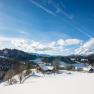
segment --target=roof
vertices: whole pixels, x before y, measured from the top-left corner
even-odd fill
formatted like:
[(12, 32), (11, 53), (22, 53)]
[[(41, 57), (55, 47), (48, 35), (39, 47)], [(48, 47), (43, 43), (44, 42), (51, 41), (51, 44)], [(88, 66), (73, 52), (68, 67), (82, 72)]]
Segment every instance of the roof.
[(39, 64), (39, 65), (42, 69), (46, 71), (47, 70), (53, 70), (54, 67), (53, 66), (49, 66), (44, 64)]
[(82, 63), (76, 63), (78, 64), (73, 64), (74, 67), (81, 68), (88, 67), (88, 64)]

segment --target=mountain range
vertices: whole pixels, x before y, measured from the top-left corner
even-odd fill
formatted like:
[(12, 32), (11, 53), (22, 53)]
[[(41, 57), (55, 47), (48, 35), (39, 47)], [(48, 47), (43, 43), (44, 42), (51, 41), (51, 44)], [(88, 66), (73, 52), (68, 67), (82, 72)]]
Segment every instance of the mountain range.
[(94, 54), (93, 53), (88, 55), (77, 55), (63, 56), (52, 56), (44, 54), (30, 53), (25, 52), (20, 50), (14, 49), (9, 49), (5, 48), (7, 49), (0, 50), (0, 58), (8, 58), (17, 60), (22, 61), (27, 61), (28, 63), (28, 61), (40, 58), (41, 59), (48, 62), (48, 63), (53, 61), (53, 60), (57, 58), (61, 61), (68, 63), (75, 63), (75, 61), (71, 60), (71, 58), (75, 58), (74, 59), (79, 61), (80, 63), (81, 59), (88, 59), (89, 60), (88, 63), (93, 62), (94, 64), (93, 60), (94, 62)]

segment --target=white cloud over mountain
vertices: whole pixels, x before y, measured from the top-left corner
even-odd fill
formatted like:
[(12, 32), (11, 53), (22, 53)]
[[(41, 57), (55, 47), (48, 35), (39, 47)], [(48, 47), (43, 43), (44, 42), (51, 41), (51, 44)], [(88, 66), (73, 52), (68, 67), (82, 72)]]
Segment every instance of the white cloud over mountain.
[(75, 54), (89, 54), (89, 51), (91, 54), (91, 50), (94, 49), (94, 38), (91, 38), (90, 40), (82, 44), (79, 48), (75, 50)]
[[(94, 38), (93, 38), (86, 42), (81, 41), (83, 40), (75, 39), (60, 39), (56, 41), (47, 43), (43, 43), (38, 41), (31, 40), (22, 38), (12, 38), (1, 36), (0, 37), (0, 47), (1, 49), (9, 46), (9, 47), (21, 50), (28, 52), (32, 52), (43, 53), (45, 52), (46, 54), (50, 53), (51, 54), (66, 55), (73, 54), (73, 53), (77, 54), (84, 53), (89, 50), (93, 48), (94, 46)], [(74, 48), (69, 47), (71, 46)], [(76, 48), (74, 47), (77, 46)], [(8, 46), (5, 46), (6, 45)]]

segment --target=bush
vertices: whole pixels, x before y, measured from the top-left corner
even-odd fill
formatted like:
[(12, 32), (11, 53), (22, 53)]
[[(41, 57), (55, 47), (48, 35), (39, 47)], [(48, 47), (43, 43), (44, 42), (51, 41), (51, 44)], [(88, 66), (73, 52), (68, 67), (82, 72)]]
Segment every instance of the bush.
[(31, 73), (33, 72), (29, 69), (27, 70), (26, 71), (24, 75), (25, 76), (27, 76)]
[(6, 72), (3, 80), (5, 81), (11, 79), (15, 74), (14, 70), (10, 69), (12, 70), (9, 70)]
[(15, 74), (14, 70), (10, 69), (12, 70), (8, 70), (5, 74), (5, 75), (3, 79), (4, 81), (8, 81), (9, 86), (11, 83), (12, 85), (12, 80), (13, 82), (12, 78)]
[(11, 85), (18, 83), (17, 82), (17, 80), (12, 78), (8, 80), (8, 84)]
[(75, 69), (75, 67), (73, 66), (69, 66), (65, 69), (68, 70), (74, 71)]

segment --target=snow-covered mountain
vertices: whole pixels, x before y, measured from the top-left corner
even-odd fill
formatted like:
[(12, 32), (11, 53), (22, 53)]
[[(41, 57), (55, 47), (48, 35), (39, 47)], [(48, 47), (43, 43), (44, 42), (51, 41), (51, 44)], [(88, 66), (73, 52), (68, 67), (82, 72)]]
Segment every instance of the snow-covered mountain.
[(94, 49), (88, 49), (81, 54), (85, 55), (89, 55), (94, 54)]
[(85, 56), (89, 55), (94, 54), (94, 49), (86, 49), (84, 50), (83, 50), (76, 54), (77, 55), (81, 55)]

